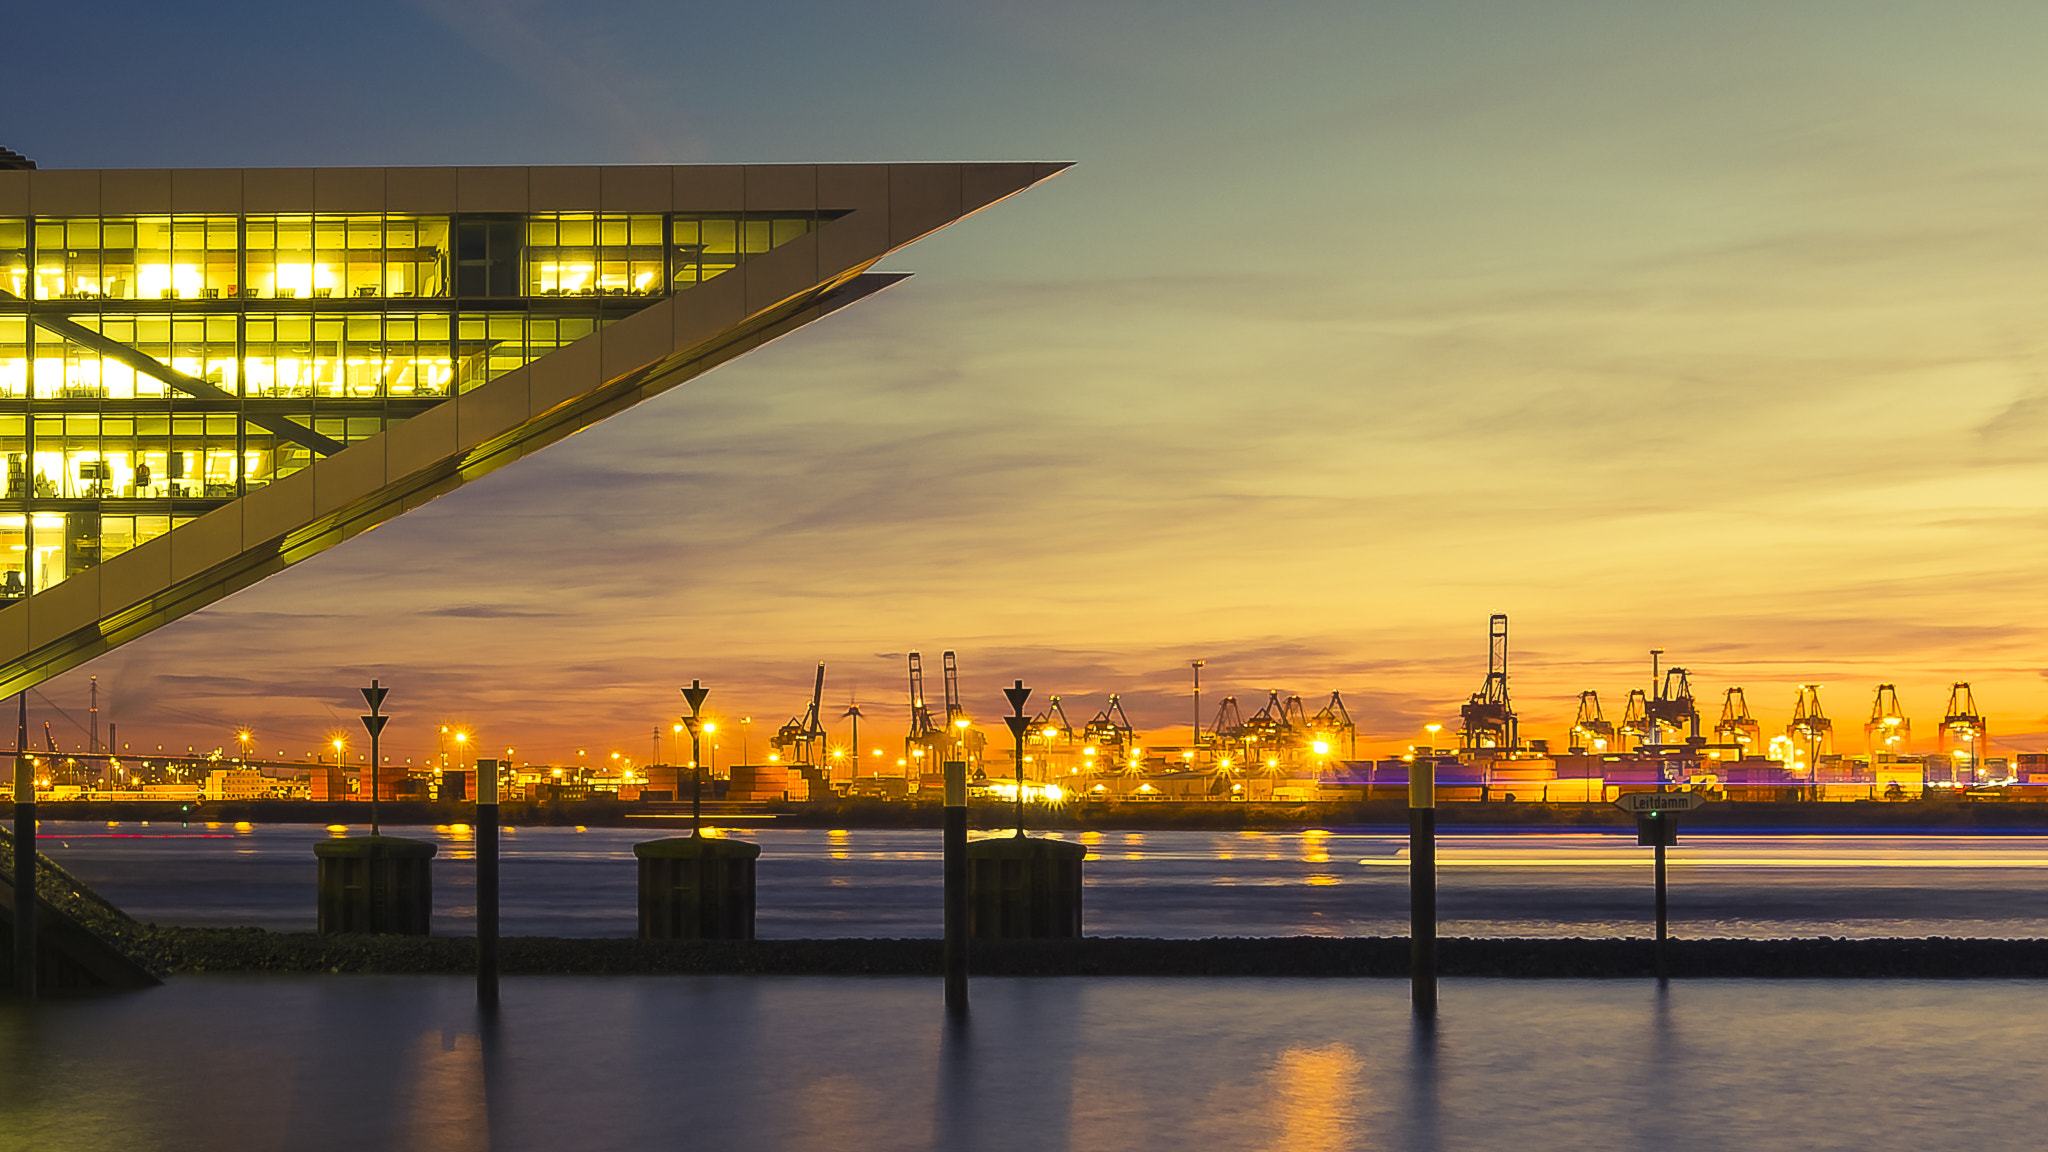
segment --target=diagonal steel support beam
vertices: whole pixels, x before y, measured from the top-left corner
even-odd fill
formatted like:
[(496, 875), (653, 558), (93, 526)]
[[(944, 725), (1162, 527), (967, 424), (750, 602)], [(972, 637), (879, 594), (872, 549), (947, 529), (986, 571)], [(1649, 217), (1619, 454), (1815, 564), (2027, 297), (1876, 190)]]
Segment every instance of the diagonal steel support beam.
[[(66, 318), (35, 315), (34, 323), (155, 379), (180, 392), (197, 398), (234, 400), (236, 395), (223, 387), (179, 371), (138, 350)], [(301, 445), (323, 456), (332, 455), (343, 450), (344, 444), (280, 415), (252, 412), (243, 414), (249, 422), (282, 438)], [(18, 300), (13, 294), (0, 288), (0, 299)]]

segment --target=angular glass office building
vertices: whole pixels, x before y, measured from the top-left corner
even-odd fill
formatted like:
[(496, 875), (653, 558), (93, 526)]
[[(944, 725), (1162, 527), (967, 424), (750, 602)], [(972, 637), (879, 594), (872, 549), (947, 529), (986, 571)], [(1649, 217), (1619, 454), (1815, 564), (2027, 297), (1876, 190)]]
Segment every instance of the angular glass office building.
[(15, 692), (850, 302), (895, 279), (868, 271), (888, 251), (1059, 171), (1059, 164), (42, 171), (0, 152), (0, 450), (8, 466), (0, 535), (0, 693)]

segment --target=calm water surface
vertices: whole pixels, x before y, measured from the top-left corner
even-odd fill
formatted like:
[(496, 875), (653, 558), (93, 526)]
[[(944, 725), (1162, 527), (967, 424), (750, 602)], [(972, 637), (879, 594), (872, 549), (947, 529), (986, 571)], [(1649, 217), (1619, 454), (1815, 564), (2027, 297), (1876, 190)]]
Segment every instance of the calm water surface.
[[(2036, 835), (1691, 835), (1671, 853), (1672, 930), (1690, 936), (2048, 936), (2048, 838)], [(1085, 918), (1090, 935), (1188, 936), (1407, 933), (1405, 835), (1152, 831), (1067, 834), (1089, 846)], [(51, 855), (140, 919), (168, 924), (313, 928), (313, 840), (335, 834), (305, 825), (47, 824), (44, 845)], [(1442, 932), (1451, 935), (1642, 935), (1650, 911), (1651, 855), (1627, 833), (1446, 834), (1440, 850)], [(763, 937), (936, 936), (940, 931), (940, 853), (936, 831), (743, 828), (729, 830), (764, 846), (758, 872), (758, 931)], [(634, 934), (636, 869), (630, 846), (671, 829), (509, 828), (503, 837), (503, 929), (508, 935), (623, 936)], [(435, 931), (446, 935), (473, 932), (473, 847), (466, 828), (396, 828), (395, 832), (437, 841)]]
[(944, 1024), (937, 980), (708, 977), (507, 979), (499, 1022), (483, 1027), (467, 979), (379, 977), (186, 978), (147, 993), (27, 1006), (0, 1001), (0, 1147), (46, 1150), (513, 1150), (650, 1149), (849, 1150), (1468, 1150), (1993, 1150), (2038, 1148), (2048, 986), (1989, 982), (1682, 982), (1661, 993), (1650, 982), (1446, 981), (1436, 1032), (1414, 1030), (1401, 981), (1067, 979), (978, 981), (967, 1027)]

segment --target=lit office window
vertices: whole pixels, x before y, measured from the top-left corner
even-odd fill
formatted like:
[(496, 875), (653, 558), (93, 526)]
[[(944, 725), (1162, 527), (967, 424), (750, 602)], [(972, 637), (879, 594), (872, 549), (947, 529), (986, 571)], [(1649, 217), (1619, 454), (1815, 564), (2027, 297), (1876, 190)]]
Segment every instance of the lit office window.
[(387, 214), (164, 215), (0, 220), (0, 452), (8, 461), (8, 487), (0, 502), (0, 601), (45, 589), (226, 502), (310, 466), (325, 451), (372, 437), (439, 403), (592, 334), (669, 293), (687, 289), (817, 228), (829, 213), (604, 214), (595, 212), (442, 216)]

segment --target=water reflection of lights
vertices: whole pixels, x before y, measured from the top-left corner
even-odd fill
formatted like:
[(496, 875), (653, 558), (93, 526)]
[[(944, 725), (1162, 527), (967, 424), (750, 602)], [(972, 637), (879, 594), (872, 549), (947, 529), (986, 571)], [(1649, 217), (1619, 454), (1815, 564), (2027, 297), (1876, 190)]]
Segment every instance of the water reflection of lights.
[[(1923, 869), (2048, 868), (2048, 847), (2003, 837), (1942, 837), (1936, 842), (1897, 836), (1708, 836), (1671, 848), (1671, 862), (1699, 868), (1856, 869)], [(1514, 841), (1509, 838), (1461, 843), (1457, 837), (1438, 841), (1438, 867), (1529, 869), (1639, 866), (1649, 855), (1620, 836), (1571, 835)], [(1393, 838), (1386, 838), (1391, 854), (1361, 858), (1358, 863), (1365, 867), (1407, 868), (1407, 849)]]
[[(1046, 784), (1040, 785), (1026, 784), (1022, 787), (1025, 801), (1037, 801), (1053, 804), (1060, 804), (1066, 797), (1065, 790), (1054, 784)], [(988, 787), (989, 793), (1001, 799), (1013, 802), (1017, 799), (1018, 787), (1015, 783), (1005, 784), (992, 783)]]

